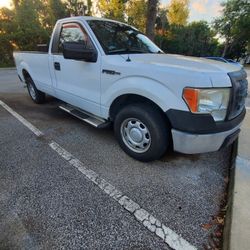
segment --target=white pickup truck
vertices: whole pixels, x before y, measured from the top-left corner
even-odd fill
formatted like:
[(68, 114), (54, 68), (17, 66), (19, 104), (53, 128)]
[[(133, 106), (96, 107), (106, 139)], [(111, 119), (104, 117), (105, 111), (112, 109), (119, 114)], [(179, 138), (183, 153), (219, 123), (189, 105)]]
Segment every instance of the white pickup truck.
[(125, 152), (136, 159), (142, 161), (148, 161), (159, 159), (171, 144), (175, 151), (190, 154), (216, 151), (232, 142), (237, 138), (245, 113), (245, 98), (247, 94), (247, 83), (245, 71), (236, 66), (206, 59), (166, 54), (143, 34), (133, 27), (126, 24), (110, 20), (91, 17), (72, 17), (59, 20), (55, 26), (48, 49), (43, 52), (13, 52), (19, 77), (27, 85), (29, 93), (35, 103), (44, 103), (46, 93), (63, 101), (60, 107), (64, 110), (96, 127), (102, 128), (113, 122), (115, 135), (120, 145)]

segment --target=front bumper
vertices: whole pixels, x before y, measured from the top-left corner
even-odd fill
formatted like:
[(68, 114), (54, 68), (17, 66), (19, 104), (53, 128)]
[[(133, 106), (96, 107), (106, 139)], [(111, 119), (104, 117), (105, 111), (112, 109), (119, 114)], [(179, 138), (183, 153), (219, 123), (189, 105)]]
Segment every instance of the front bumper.
[(174, 150), (182, 153), (191, 154), (210, 152), (219, 150), (220, 148), (233, 142), (237, 137), (240, 131), (240, 126), (245, 116), (246, 110), (244, 109), (238, 116), (231, 120), (227, 120), (222, 122), (215, 122), (210, 114), (192, 114), (191, 112), (175, 110), (170, 110), (166, 112), (166, 114), (171, 124), (172, 128), (172, 134), (173, 144)]
[(240, 131), (240, 127), (241, 123), (238, 126), (230, 130), (222, 132), (209, 134), (193, 134), (172, 129), (173, 146), (175, 151), (187, 154), (193, 154), (211, 152), (219, 150), (221, 147), (229, 145), (237, 138)]

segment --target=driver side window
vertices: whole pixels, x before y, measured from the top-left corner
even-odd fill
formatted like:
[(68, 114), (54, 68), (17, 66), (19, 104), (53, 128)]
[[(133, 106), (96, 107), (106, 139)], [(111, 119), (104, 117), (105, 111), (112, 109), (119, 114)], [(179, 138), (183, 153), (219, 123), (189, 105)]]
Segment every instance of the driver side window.
[(93, 49), (93, 45), (91, 43), (89, 38), (87, 34), (79, 24), (75, 23), (68, 23), (63, 25), (61, 31), (59, 39), (58, 48), (58, 52), (61, 53), (62, 53), (63, 47), (63, 43), (66, 42), (70, 42), (81, 43), (85, 45), (87, 49)]

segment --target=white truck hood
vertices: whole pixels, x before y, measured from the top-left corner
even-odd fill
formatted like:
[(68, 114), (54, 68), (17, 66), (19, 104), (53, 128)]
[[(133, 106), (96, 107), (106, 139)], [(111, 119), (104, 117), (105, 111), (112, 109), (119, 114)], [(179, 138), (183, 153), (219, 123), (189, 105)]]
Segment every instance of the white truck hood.
[(131, 55), (135, 61), (141, 62), (149, 64), (165, 66), (170, 67), (177, 67), (190, 70), (202, 72), (222, 72), (226, 73), (236, 71), (240, 69), (237, 66), (213, 60), (203, 58), (193, 57), (184, 56), (180, 55), (160, 54), (137, 54), (135, 55)]
[[(183, 56), (181, 55), (157, 54), (131, 54), (130, 58), (132, 62), (145, 65), (152, 66), (152, 68), (157, 67), (162, 67), (167, 68), (173, 70), (180, 70), (188, 72), (199, 73), (207, 76), (210, 80), (213, 87), (231, 87), (231, 82), (227, 74), (227, 73), (241, 70), (239, 66), (225, 63), (203, 58)], [(123, 55), (122, 57), (127, 57), (127, 55)]]

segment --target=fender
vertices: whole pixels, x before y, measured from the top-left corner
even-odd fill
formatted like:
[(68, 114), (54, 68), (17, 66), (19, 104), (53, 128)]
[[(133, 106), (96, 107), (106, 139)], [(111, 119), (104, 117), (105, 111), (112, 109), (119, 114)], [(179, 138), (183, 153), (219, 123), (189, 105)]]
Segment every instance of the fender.
[[(150, 78), (139, 76), (131, 76), (125, 77), (120, 79), (115, 82), (108, 88), (102, 93), (101, 100), (101, 111), (104, 117), (107, 118), (109, 117), (109, 110), (112, 103), (116, 98), (122, 95), (127, 94), (136, 94), (148, 98), (161, 108), (164, 112), (172, 108), (183, 110), (186, 105), (181, 97), (181, 92), (180, 96), (176, 96), (176, 93), (174, 93), (164, 84), (160, 82)], [(188, 110), (187, 106), (186, 108), (187, 112)]]
[(28, 73), (34, 81), (34, 77), (32, 71), (32, 70), (28, 65), (28, 64), (23, 61), (22, 61), (20, 65), (20, 73), (19, 73), (23, 81), (25, 82), (24, 75), (23, 77), (23, 72), (24, 70), (28, 72)]
[(37, 84), (34, 73), (33, 72), (33, 71), (28, 64), (24, 61), (20, 55), (23, 53), (19, 52), (15, 52), (17, 53), (13, 52), (14, 56), (16, 62), (18, 75), (20, 76), (23, 82), (25, 82), (25, 79), (23, 74), (23, 70), (27, 71), (28, 73), (31, 77), (34, 82), (35, 82), (35, 83), (37, 87)]
[(33, 76), (32, 70), (29, 66), (23, 59), (21, 56), (21, 52), (16, 51), (16, 52), (13, 53), (13, 54), (17, 68), (17, 70), (18, 74), (23, 82), (25, 82), (24, 76), (23, 74), (23, 70), (27, 71), (31, 77), (33, 79), (34, 79)]
[[(54, 90), (52, 84), (51, 74), (49, 66), (49, 56), (47, 53), (33, 52), (15, 52), (14, 55), (15, 60), (17, 67), (18, 74), (20, 75), (22, 80), (24, 80), (23, 71), (24, 69), (28, 72), (35, 84), (37, 89), (43, 92), (47, 93), (51, 95), (54, 95)], [(34, 54), (36, 54), (36, 58), (35, 59)], [(40, 66), (43, 65), (43, 67)]]

